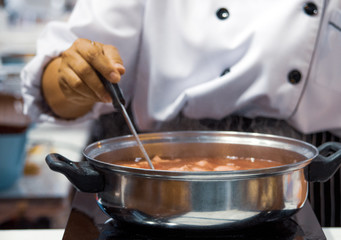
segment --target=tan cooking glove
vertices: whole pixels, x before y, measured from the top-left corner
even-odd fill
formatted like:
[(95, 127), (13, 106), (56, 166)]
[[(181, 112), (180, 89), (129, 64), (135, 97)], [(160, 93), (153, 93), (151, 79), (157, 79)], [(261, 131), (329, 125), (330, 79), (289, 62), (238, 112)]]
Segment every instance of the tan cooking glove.
[(92, 107), (94, 103), (99, 101), (106, 102), (111, 102), (110, 97), (96, 74), (96, 70), (104, 76), (108, 80), (114, 83), (119, 82), (122, 74), (126, 71), (123, 65), (122, 60), (117, 49), (113, 46), (91, 41), (86, 39), (77, 39), (70, 48), (65, 51), (58, 57), (51, 61), (45, 69), (42, 78), (42, 89), (45, 99), (52, 110), (57, 116), (67, 119), (71, 119), (79, 117), (87, 113)]

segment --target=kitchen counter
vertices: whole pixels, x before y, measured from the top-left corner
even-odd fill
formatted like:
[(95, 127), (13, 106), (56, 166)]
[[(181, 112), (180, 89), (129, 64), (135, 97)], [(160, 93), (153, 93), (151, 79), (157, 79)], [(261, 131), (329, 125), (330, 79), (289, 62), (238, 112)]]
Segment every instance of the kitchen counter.
[(61, 240), (63, 236), (64, 230), (62, 229), (54, 229), (52, 230), (4, 230), (0, 231), (0, 239), (5, 240), (11, 240), (15, 239), (26, 240), (47, 240), (45, 239), (54, 240)]
[(327, 240), (337, 240), (341, 239), (341, 227), (337, 228), (323, 228), (323, 230), (326, 236)]
[[(54, 240), (61, 240), (64, 233), (64, 229), (55, 229), (53, 230), (10, 230), (0, 231), (0, 239), (7, 240), (7, 239), (36, 240), (41, 240), (45, 239)], [(323, 228), (323, 230), (327, 238), (327, 240), (337, 240), (341, 239), (341, 228)]]

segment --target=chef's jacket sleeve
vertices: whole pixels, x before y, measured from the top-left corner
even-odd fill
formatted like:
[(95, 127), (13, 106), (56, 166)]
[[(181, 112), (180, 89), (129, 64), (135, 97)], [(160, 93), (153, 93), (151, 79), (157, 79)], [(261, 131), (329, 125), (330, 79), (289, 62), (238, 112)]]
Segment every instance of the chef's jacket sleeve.
[[(126, 68), (129, 69), (126, 73), (127, 79), (134, 79), (131, 75), (134, 69), (135, 59), (138, 52), (138, 44), (141, 25), (141, 18), (143, 11), (143, 1), (137, 0), (131, 0), (115, 2), (109, 0), (100, 2), (88, 0), (83, 0), (77, 2), (73, 11), (67, 22), (50, 22), (44, 29), (38, 39), (36, 56), (25, 66), (21, 73), (22, 85), (22, 93), (24, 100), (24, 112), (29, 115), (34, 122), (40, 122), (45, 121), (65, 124), (70, 123), (76, 123), (87, 119), (96, 118), (101, 114), (113, 111), (111, 104), (97, 103), (89, 113), (77, 119), (69, 121), (56, 117), (48, 107), (41, 93), (41, 79), (44, 69), (49, 62), (71, 46), (74, 41), (79, 38), (85, 38), (90, 40), (112, 45), (118, 48)], [(131, 92), (125, 92), (126, 99), (130, 100)]]

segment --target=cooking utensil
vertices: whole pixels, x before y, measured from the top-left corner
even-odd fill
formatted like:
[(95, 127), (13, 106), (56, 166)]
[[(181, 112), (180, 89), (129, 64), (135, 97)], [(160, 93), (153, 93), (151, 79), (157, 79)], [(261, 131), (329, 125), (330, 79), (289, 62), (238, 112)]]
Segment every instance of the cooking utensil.
[[(146, 134), (141, 134), (139, 137), (150, 154), (167, 158), (186, 157), (217, 157), (226, 156), (249, 157), (268, 159), (279, 161), (284, 164), (277, 167), (237, 171), (213, 172), (178, 172), (132, 168), (115, 165), (115, 160), (131, 159), (136, 157), (138, 153), (134, 139), (130, 136), (126, 136), (108, 139), (91, 144), (84, 149), (83, 153), (87, 161), (79, 163), (73, 162), (57, 154), (51, 154), (46, 157), (46, 162), (52, 170), (63, 173), (79, 190), (87, 192), (97, 192), (97, 202), (103, 211), (117, 220), (133, 225), (192, 230), (199, 230), (241, 228), (268, 221), (278, 220), (292, 215), (303, 207), (307, 197), (308, 189), (308, 181), (326, 181), (337, 169), (341, 162), (341, 144), (332, 142), (322, 145), (318, 149), (310, 144), (294, 139), (270, 135), (250, 133), (186, 131)], [(103, 153), (111, 156), (111, 163), (100, 161), (95, 158)], [(327, 156), (318, 155), (319, 151), (323, 153), (328, 152)]]
[(148, 155), (139, 138), (130, 118), (125, 108), (125, 100), (123, 96), (122, 92), (118, 84), (114, 84), (105, 79), (100, 73), (97, 73), (101, 81), (106, 89), (109, 93), (112, 99), (112, 102), (115, 109), (119, 109), (122, 114), (123, 115), (128, 126), (137, 143), (140, 150), (143, 155), (143, 156), (147, 161), (151, 169), (155, 169)]

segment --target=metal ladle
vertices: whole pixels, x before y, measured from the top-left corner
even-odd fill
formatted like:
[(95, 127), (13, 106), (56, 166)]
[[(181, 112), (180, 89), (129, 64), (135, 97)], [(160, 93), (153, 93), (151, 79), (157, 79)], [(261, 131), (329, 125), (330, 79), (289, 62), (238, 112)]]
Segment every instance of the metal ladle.
[(123, 115), (128, 126), (138, 145), (138, 146), (144, 157), (147, 161), (151, 169), (155, 169), (148, 155), (139, 138), (130, 118), (124, 106), (125, 104), (125, 100), (123, 96), (122, 92), (120, 88), (117, 84), (112, 83), (105, 79), (101, 74), (97, 72), (97, 74), (103, 84), (105, 88), (109, 93), (111, 97), (113, 105), (115, 109), (119, 109), (122, 114)]

